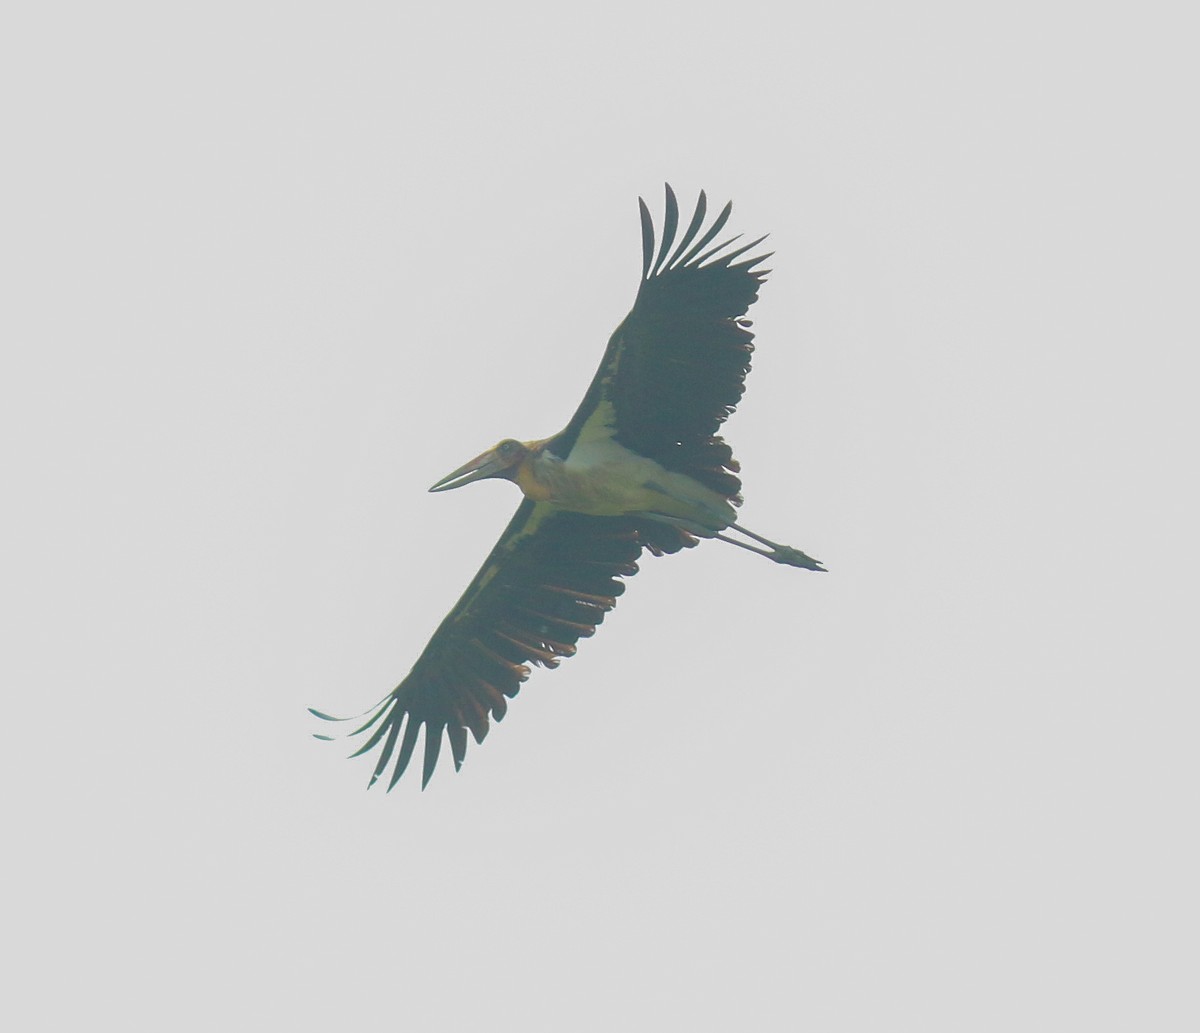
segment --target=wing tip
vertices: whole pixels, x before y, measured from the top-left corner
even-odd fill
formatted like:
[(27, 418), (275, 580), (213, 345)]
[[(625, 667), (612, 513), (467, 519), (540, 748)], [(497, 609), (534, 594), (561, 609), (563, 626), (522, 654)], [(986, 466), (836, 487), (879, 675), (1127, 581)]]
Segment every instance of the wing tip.
[(654, 243), (654, 229), (649, 209), (644, 200), (640, 195), (638, 200), (641, 224), (643, 255), (643, 261), (642, 280), (649, 279), (651, 265), (653, 261)]
[(426, 723), (424, 754), (423, 758), (421, 788), (423, 792), (426, 788), (435, 771), (440, 754), (445, 726), (441, 725), (435, 726)]
[(658, 250), (658, 255), (649, 274), (650, 277), (657, 276), (662, 268), (673, 243), (678, 224), (679, 209), (676, 196), (669, 183), (665, 183), (665, 203), (661, 238)]

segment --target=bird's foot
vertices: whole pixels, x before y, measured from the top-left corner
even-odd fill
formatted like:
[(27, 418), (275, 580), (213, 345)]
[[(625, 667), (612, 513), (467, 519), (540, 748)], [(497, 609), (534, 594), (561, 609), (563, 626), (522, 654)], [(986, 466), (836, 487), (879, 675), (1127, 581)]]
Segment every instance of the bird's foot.
[(771, 551), (767, 553), (768, 557), (778, 563), (789, 565), (820, 572), (826, 572), (826, 568), (822, 564), (801, 551), (792, 547), (784, 545), (775, 545)]

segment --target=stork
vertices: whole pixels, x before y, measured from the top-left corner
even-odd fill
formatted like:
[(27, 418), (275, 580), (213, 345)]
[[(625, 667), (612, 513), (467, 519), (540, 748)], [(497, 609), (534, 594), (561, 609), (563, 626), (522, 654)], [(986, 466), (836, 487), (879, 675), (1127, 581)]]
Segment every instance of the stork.
[[(465, 758), (468, 732), (480, 744), (531, 673), (530, 664), (552, 668), (575, 653), (578, 639), (591, 636), (615, 604), (643, 549), (658, 557), (696, 546), (701, 539), (720, 540), (786, 565), (818, 571), (825, 568), (800, 550), (768, 540), (735, 522), (741, 486), (731, 449), (716, 432), (741, 399), (753, 349), (751, 323), (745, 316), (769, 270), (757, 269), (770, 253), (740, 259), (766, 237), (729, 251), (738, 236), (710, 247), (732, 213), (729, 202), (702, 233), (707, 207), (703, 191), (678, 246), (679, 207), (673, 190), (667, 184), (661, 240), (657, 247), (650, 211), (639, 197), (643, 256), (641, 280), (633, 308), (613, 334), (584, 399), (564, 430), (536, 442), (505, 439), (436, 482), (429, 490), (439, 493), (490, 477), (513, 481), (525, 497), (484, 564), (398, 687), (358, 718), (368, 718), (349, 735), (369, 734), (353, 757), (381, 746), (369, 786), (379, 780), (395, 757), (387, 788), (393, 788), (407, 768), (424, 727), (422, 789), (428, 784), (447, 738), (457, 771)], [(324, 721), (342, 720), (312, 709)]]

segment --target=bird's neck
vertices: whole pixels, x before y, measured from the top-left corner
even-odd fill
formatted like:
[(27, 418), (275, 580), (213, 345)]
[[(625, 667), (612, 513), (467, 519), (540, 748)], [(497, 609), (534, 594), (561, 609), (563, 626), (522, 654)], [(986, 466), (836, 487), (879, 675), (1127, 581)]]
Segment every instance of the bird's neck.
[(561, 460), (540, 450), (531, 452), (517, 467), (513, 479), (525, 496), (534, 501), (550, 501), (554, 495), (554, 487), (557, 479), (556, 474), (562, 466)]

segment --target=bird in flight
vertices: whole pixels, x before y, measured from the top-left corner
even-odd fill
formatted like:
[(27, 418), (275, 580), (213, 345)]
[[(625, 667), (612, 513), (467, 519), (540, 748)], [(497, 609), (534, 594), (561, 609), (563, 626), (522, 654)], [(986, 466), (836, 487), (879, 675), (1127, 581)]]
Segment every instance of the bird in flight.
[(514, 481), (525, 498), (460, 600), (442, 622), (404, 680), (379, 703), (359, 717), (340, 719), (312, 710), (322, 721), (368, 719), (349, 734), (368, 736), (352, 757), (380, 748), (369, 785), (383, 778), (390, 764), (389, 791), (408, 767), (423, 727), (422, 789), (434, 772), (444, 739), (448, 739), (456, 771), (464, 761), (468, 733), (481, 744), (493, 719), (500, 721), (534, 665), (552, 668), (575, 653), (578, 639), (591, 636), (625, 589), (621, 579), (635, 574), (642, 549), (657, 557), (693, 547), (702, 539), (718, 539), (786, 565), (820, 571), (822, 565), (797, 549), (768, 540), (734, 521), (741, 501), (739, 466), (717, 431), (739, 402), (751, 361), (753, 337), (746, 315), (769, 271), (757, 268), (771, 253), (748, 256), (766, 237), (730, 250), (739, 236), (711, 246), (730, 218), (730, 202), (705, 229), (707, 205), (703, 191), (678, 245), (679, 206), (668, 184), (660, 242), (646, 204), (639, 198), (643, 256), (641, 282), (632, 310), (615, 330), (580, 406), (563, 431), (540, 441), (504, 440), (433, 484), (431, 492), (450, 490), (489, 477)]

